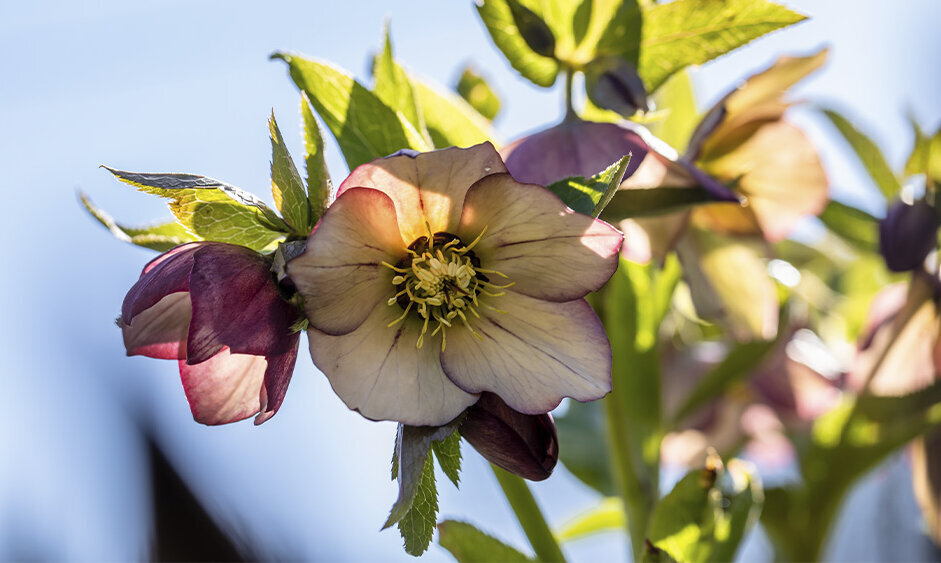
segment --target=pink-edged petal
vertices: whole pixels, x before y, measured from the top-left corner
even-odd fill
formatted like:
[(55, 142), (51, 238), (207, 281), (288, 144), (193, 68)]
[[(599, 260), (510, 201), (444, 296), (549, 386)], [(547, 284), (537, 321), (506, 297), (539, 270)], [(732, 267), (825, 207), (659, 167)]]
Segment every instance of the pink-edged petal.
[(611, 390), (611, 349), (601, 322), (586, 301), (580, 299), (563, 303), (555, 303), (508, 292), (505, 296), (491, 299), (487, 302), (503, 312), (495, 311), (482, 304), (481, 319), (472, 319), (471, 325), (480, 339), (464, 327), (457, 326), (447, 332), (447, 347), (441, 355), (442, 366), (449, 378), (466, 391), (474, 393), (489, 391), (499, 395), (511, 408), (526, 414), (538, 414), (548, 412), (557, 406), (563, 397), (570, 397), (580, 401), (599, 399)]
[(288, 337), (290, 344), (289, 350), (279, 354), (270, 355), (266, 358), (267, 364), (261, 398), (260, 411), (255, 418), (254, 424), (259, 425), (268, 420), (276, 414), (282, 403), (292, 376), (297, 357), (299, 334), (296, 333)]
[(247, 418), (259, 412), (262, 402), (263, 384), (268, 363), (265, 357), (245, 354), (233, 354), (225, 348), (208, 360), (195, 365), (188, 365), (183, 360), (179, 362), (181, 377), (185, 393), (195, 420), (205, 425), (216, 425), (230, 423)]
[(129, 325), (121, 321), (122, 335), (128, 356), (141, 355), (161, 359), (184, 359), (186, 354), (186, 339), (191, 316), (190, 298), (188, 292), (176, 292), (165, 296), (154, 305), (135, 316)]
[(394, 272), (381, 264), (386, 262), (394, 265), (405, 253), (405, 245), (398, 230), (395, 207), (390, 197), (378, 189), (354, 188), (346, 191), (332, 204), (309, 239), (304, 254), (288, 263), (288, 275), (304, 299), (307, 316), (312, 326), (324, 333), (336, 335), (348, 333), (358, 327), (376, 306), (394, 294), (394, 287), (391, 282)]
[(623, 235), (609, 224), (575, 212), (566, 207), (559, 198), (541, 186), (517, 183), (509, 174), (495, 174), (480, 180), (467, 193), (460, 227), (457, 234), (468, 243), (484, 232), (474, 251), (480, 259), (483, 268), (501, 272), (513, 283), (512, 290), (529, 296), (552, 301), (571, 301), (600, 288), (616, 270)]
[(308, 332), (311, 356), (315, 364), (328, 378), (334, 390), (348, 407), (373, 420), (392, 420), (411, 425), (442, 425), (452, 420), (477, 400), (477, 396), (462, 391), (444, 375), (440, 362), (440, 338), (426, 338), (422, 349), (416, 346), (422, 325), (412, 317), (390, 328), (388, 324), (404, 312), (397, 305), (387, 306), (383, 304), (374, 308), (373, 313), (355, 330), (342, 336), (330, 336), (311, 327)]
[(140, 278), (129, 290), (122, 304), (122, 323), (131, 324), (135, 316), (150, 308), (166, 296), (172, 293), (189, 291), (189, 277), (195, 252), (211, 243), (188, 243), (187, 244), (176, 247), (150, 261), (144, 268)]
[(378, 159), (357, 167), (341, 185), (338, 194), (357, 187), (373, 188), (385, 192), (394, 202), (400, 229), (406, 244), (428, 234), (428, 225), (434, 233), (442, 231), (454, 233), (461, 215), (461, 209), (465, 194), (476, 181), (490, 174), (506, 172), (506, 168), (492, 144), (486, 142), (466, 149), (454, 147), (411, 156), (401, 155)]
[(249, 354), (261, 356), (287, 351), (290, 327), (300, 316), (279, 294), (270, 270), (270, 261), (250, 249), (230, 244), (218, 244), (200, 248), (193, 256), (194, 263), (190, 276), (190, 294), (192, 305), (192, 316), (187, 341), (187, 362), (192, 365), (204, 362), (226, 346), (235, 354)]

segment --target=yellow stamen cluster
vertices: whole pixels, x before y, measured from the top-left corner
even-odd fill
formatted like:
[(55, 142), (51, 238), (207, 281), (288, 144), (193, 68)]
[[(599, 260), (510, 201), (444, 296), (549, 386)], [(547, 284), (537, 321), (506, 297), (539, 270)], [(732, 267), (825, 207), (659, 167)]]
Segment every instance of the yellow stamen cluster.
[(402, 315), (387, 325), (391, 327), (401, 322), (413, 311), (424, 321), (416, 346), (421, 348), (431, 325), (431, 337), (441, 333), (442, 351), (446, 345), (446, 329), (452, 327), (458, 320), (476, 336), (481, 337), (471, 326), (470, 318), (480, 318), (477, 309), (482, 305), (477, 297), (481, 294), (495, 298), (504, 294), (501, 290), (514, 284), (496, 285), (490, 282), (487, 274), (507, 277), (497, 271), (482, 269), (472, 250), (483, 235), (478, 236), (471, 244), (465, 246), (459, 238), (448, 233), (434, 233), (420, 237), (407, 248), (408, 255), (395, 265), (382, 263), (395, 272), (392, 282), (397, 292), (387, 301), (389, 306), (398, 305), (404, 309)]

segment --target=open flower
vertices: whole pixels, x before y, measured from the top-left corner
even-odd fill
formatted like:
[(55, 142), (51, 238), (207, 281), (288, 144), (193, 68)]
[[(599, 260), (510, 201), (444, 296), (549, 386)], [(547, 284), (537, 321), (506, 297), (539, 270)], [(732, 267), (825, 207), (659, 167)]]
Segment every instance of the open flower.
[(476, 401), (478, 392), (495, 393), (513, 409), (526, 414), (546, 413), (567, 396), (584, 401), (600, 398), (610, 390), (611, 351), (601, 323), (582, 296), (601, 287), (615, 271), (622, 235), (608, 224), (571, 211), (556, 196), (541, 186), (516, 183), (489, 142), (466, 149), (452, 148), (423, 154), (392, 156), (359, 166), (339, 187), (338, 196), (309, 239), (305, 253), (288, 264), (288, 274), (305, 300), (311, 356), (343, 401), (369, 419), (398, 421), (410, 425), (438, 425), (447, 423)]
[(257, 414), (254, 424), (260, 424), (273, 416), (281, 405), (292, 374), (297, 354), (298, 334), (291, 332), (291, 326), (299, 319), (299, 313), (281, 297), (270, 270), (270, 259), (244, 247), (216, 242), (194, 242), (177, 247), (159, 256), (146, 265), (138, 281), (127, 294), (118, 323), (122, 330), (127, 354), (178, 360), (183, 386), (194, 417), (200, 423), (211, 425), (230, 423)]

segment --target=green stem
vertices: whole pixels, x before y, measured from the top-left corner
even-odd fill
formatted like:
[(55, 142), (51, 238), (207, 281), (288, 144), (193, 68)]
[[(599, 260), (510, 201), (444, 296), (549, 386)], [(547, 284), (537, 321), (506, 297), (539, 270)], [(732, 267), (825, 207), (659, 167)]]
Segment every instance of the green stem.
[(629, 437), (626, 431), (627, 426), (623, 411), (619, 404), (618, 397), (612, 394), (603, 400), (609, 452), (611, 456), (612, 471), (619, 496), (623, 499), (623, 505), (629, 538), (636, 562), (640, 560), (640, 546), (644, 545), (649, 514), (638, 476), (634, 470), (628, 445)]
[(565, 83), (565, 116), (563, 121), (566, 122), (577, 120), (578, 116), (573, 107), (572, 99), (573, 89), (574, 70), (570, 68), (566, 68), (565, 73), (566, 78)]
[(524, 480), (495, 466), (490, 465), (501, 487), (533, 549), (539, 561), (558, 563), (565, 563), (565, 558), (536, 501)]

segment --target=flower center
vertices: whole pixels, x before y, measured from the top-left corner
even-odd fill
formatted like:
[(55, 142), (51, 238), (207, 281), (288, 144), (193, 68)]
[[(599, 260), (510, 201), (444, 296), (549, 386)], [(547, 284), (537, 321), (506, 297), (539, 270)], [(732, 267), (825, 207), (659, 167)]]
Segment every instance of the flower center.
[[(422, 348), (426, 333), (431, 329), (431, 337), (441, 333), (443, 351), (446, 344), (446, 330), (459, 322), (480, 339), (480, 335), (471, 327), (470, 319), (479, 317), (478, 308), (482, 305), (479, 296), (499, 297), (505, 293), (500, 291), (514, 284), (498, 285), (491, 283), (488, 274), (507, 278), (503, 273), (481, 268), (480, 261), (472, 250), (482, 236), (483, 232), (467, 246), (455, 235), (445, 232), (439, 232), (428, 236), (421, 236), (408, 247), (406, 256), (395, 265), (382, 263), (396, 273), (392, 280), (396, 293), (387, 302), (388, 306), (399, 305), (405, 312), (387, 326), (391, 327), (401, 322), (412, 312), (424, 321), (416, 346)], [(483, 305), (495, 309), (488, 304)]]

